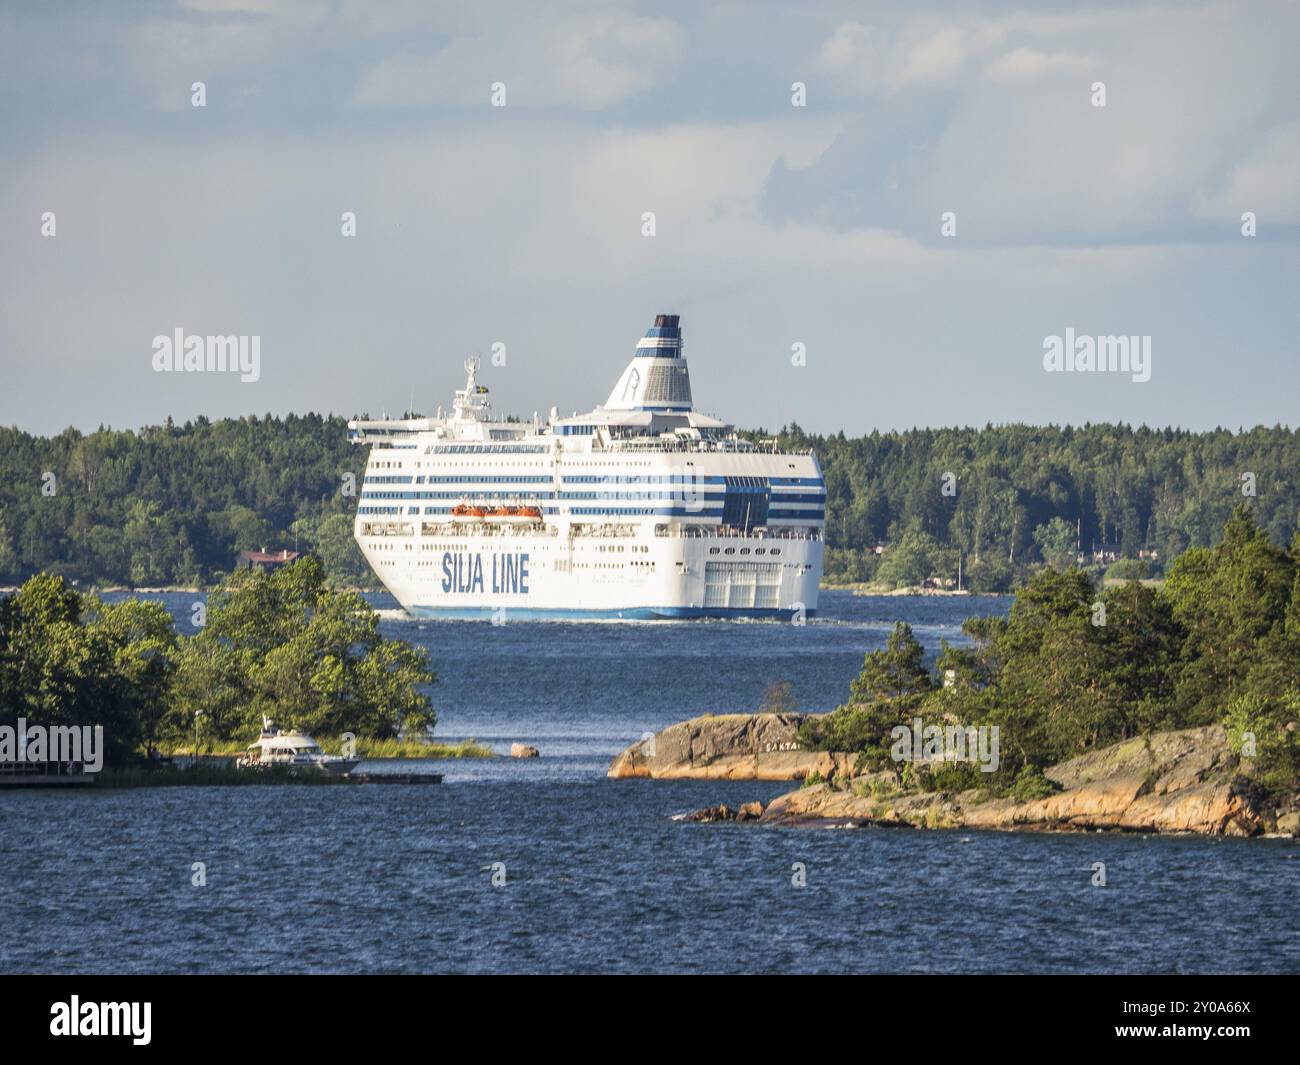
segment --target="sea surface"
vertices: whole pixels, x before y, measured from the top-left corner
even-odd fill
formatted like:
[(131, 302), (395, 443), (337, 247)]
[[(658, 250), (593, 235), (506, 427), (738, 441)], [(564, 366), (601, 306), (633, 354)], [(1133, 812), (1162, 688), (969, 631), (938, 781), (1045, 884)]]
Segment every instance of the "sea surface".
[[(0, 793), (0, 972), (1043, 972), (1300, 972), (1300, 847), (1291, 841), (887, 829), (825, 830), (681, 823), (672, 816), (708, 805), (772, 799), (789, 785), (745, 782), (610, 781), (603, 776), (613, 754), (645, 733), (699, 713), (755, 710), (771, 680), (788, 680), (801, 710), (829, 710), (842, 701), (866, 651), (882, 646), (895, 620), (906, 620), (933, 655), (942, 639), (961, 644), (963, 617), (1008, 610), (1006, 598), (864, 597), (828, 591), (820, 616), (801, 627), (776, 622), (510, 623), (408, 621), (381, 595), (384, 632), (426, 645), (440, 678), (434, 692), (441, 739), (474, 738), (506, 753), (512, 740), (537, 745), (542, 758), (442, 761), (443, 785), (191, 788)], [(197, 595), (163, 594), (183, 632)], [(1097, 862), (1105, 865), (1106, 886), (1094, 886)]]

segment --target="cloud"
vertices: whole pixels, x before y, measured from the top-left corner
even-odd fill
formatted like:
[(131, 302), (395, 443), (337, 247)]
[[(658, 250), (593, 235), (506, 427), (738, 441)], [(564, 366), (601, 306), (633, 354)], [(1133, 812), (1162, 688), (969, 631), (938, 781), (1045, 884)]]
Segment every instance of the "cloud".
[(821, 48), (817, 60), (817, 69), (830, 74), (843, 91), (863, 94), (890, 93), (909, 88), (927, 88), (948, 85), (958, 78), (971, 55), (989, 47), (991, 42), (987, 33), (950, 24), (936, 25), (927, 17), (893, 29), (851, 21), (839, 25)]
[(618, 10), (537, 21), (531, 18), (507, 23), (504, 29), (459, 38), (430, 53), (406, 54), (382, 59), (363, 73), (353, 96), (354, 105), (364, 108), (419, 108), (487, 105), (493, 82), (505, 82), (509, 107), (574, 107), (588, 111), (611, 107), (655, 86), (681, 55), (685, 34), (679, 25), (669, 19), (641, 17)]
[[(49, 428), (291, 409), (396, 409), (416, 396), (443, 403), (463, 355), (506, 341), (511, 360), (490, 382), (505, 411), (600, 402), (609, 386), (600, 358), (622, 363), (650, 313), (686, 313), (698, 395), (745, 425), (793, 418), (826, 428), (1016, 418), (1248, 421), (1290, 418), (1287, 390), (1240, 387), (1240, 380), (1289, 380), (1296, 320), (1290, 291), (1300, 244), (1267, 239), (1300, 222), (1300, 74), (1289, 48), (1300, 13), (1270, 4), (1248, 20), (1239, 7), (1091, 8), (1033, 14), (994, 3), (937, 18), (908, 6), (765, 5), (758, 16), (724, 5), (598, 7), (588, 3), (435, 5), (416, 0), (187, 0), (184, 6), (95, 5), (71, 20), (35, 7), (0, 11), (0, 92), (24, 105), (0, 111), (0, 215), (13, 221), (0, 253), (0, 350), (9, 387), (0, 390), (0, 421)], [(1041, 379), (1040, 337), (1066, 327), (1157, 335), (1157, 378), (1149, 388), (1083, 399)], [(150, 338), (181, 325), (189, 332), (263, 336), (263, 376), (255, 386), (150, 372)], [(1260, 214), (1261, 240), (1236, 236), (1242, 210)], [(808, 342), (809, 366), (788, 373), (791, 341)], [(208, 81), (208, 109), (188, 107), (191, 81)], [(58, 238), (39, 237), (43, 210), (58, 211)], [(808, 82), (808, 107), (790, 107), (791, 80)], [(490, 109), (489, 86), (507, 82), (509, 107)], [(939, 237), (941, 211), (957, 212), (957, 238)], [(1091, 81), (1107, 82), (1109, 107), (1090, 106)], [(340, 212), (357, 212), (357, 238), (339, 235)], [(657, 236), (641, 236), (642, 212), (656, 212)]]
[(1258, 149), (1232, 167), (1221, 191), (1198, 197), (1195, 206), (1195, 216), (1234, 228), (1241, 212), (1253, 211), (1265, 232), (1274, 225), (1300, 225), (1300, 120), (1275, 126), (1267, 133)]
[(1007, 85), (1027, 85), (1052, 77), (1072, 77), (1080, 80), (1090, 69), (1097, 70), (1097, 61), (1086, 56), (1063, 52), (1049, 53), (1026, 47), (1017, 47), (997, 57), (985, 66), (981, 76), (987, 81)]
[[(1289, 43), (1300, 30), (1300, 10), (1270, 4), (1271, 19), (1245, 19), (1236, 5), (1080, 12), (1071, 15), (964, 18), (939, 31), (928, 16), (908, 17), (888, 27), (843, 22), (823, 41), (819, 58), (838, 90), (845, 131), (814, 164), (804, 168), (775, 167), (762, 204), (770, 219), (831, 227), (887, 229), (939, 244), (939, 216), (947, 210), (958, 213), (960, 240), (983, 244), (1130, 245), (1228, 239), (1246, 199), (1288, 224), (1300, 214), (1295, 124), (1300, 115), (1300, 75)], [(1092, 82), (1107, 84), (1107, 107), (1092, 107)]]

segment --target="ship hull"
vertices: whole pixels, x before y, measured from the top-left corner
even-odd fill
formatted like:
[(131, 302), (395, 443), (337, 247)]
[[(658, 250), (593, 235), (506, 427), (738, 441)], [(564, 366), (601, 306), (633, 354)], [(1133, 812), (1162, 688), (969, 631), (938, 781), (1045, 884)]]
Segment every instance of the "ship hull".
[(433, 620), (536, 621), (669, 621), (697, 619), (750, 619), (791, 621), (800, 618), (813, 618), (816, 613), (816, 609), (799, 611), (793, 608), (751, 608), (647, 606), (588, 610), (561, 607), (549, 608), (513, 608), (426, 606), (416, 604), (404, 609), (414, 617)]
[(715, 535), (563, 538), (545, 533), (476, 535), (457, 532), (410, 537), (399, 552), (376, 548), (369, 560), (386, 587), (409, 614), (423, 618), (511, 620), (676, 620), (698, 618), (746, 618), (800, 620), (815, 615), (822, 565), (821, 539), (761, 535)]

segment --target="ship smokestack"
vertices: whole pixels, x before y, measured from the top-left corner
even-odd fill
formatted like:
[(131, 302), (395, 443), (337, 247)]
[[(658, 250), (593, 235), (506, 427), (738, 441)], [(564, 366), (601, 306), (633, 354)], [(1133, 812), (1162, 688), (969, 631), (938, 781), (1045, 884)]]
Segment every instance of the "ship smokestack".
[(634, 355), (604, 406), (608, 409), (671, 412), (687, 412), (693, 409), (688, 367), (684, 356), (679, 314), (657, 314), (653, 324), (637, 344)]

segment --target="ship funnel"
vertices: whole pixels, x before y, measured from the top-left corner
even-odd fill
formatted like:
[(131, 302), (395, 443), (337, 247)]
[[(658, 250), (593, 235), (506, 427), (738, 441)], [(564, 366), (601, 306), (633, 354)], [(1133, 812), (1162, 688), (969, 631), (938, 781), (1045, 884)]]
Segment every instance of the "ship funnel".
[(604, 406), (616, 410), (642, 410), (666, 412), (685, 412), (693, 409), (688, 367), (684, 355), (678, 315), (660, 314), (638, 343), (633, 356)]

